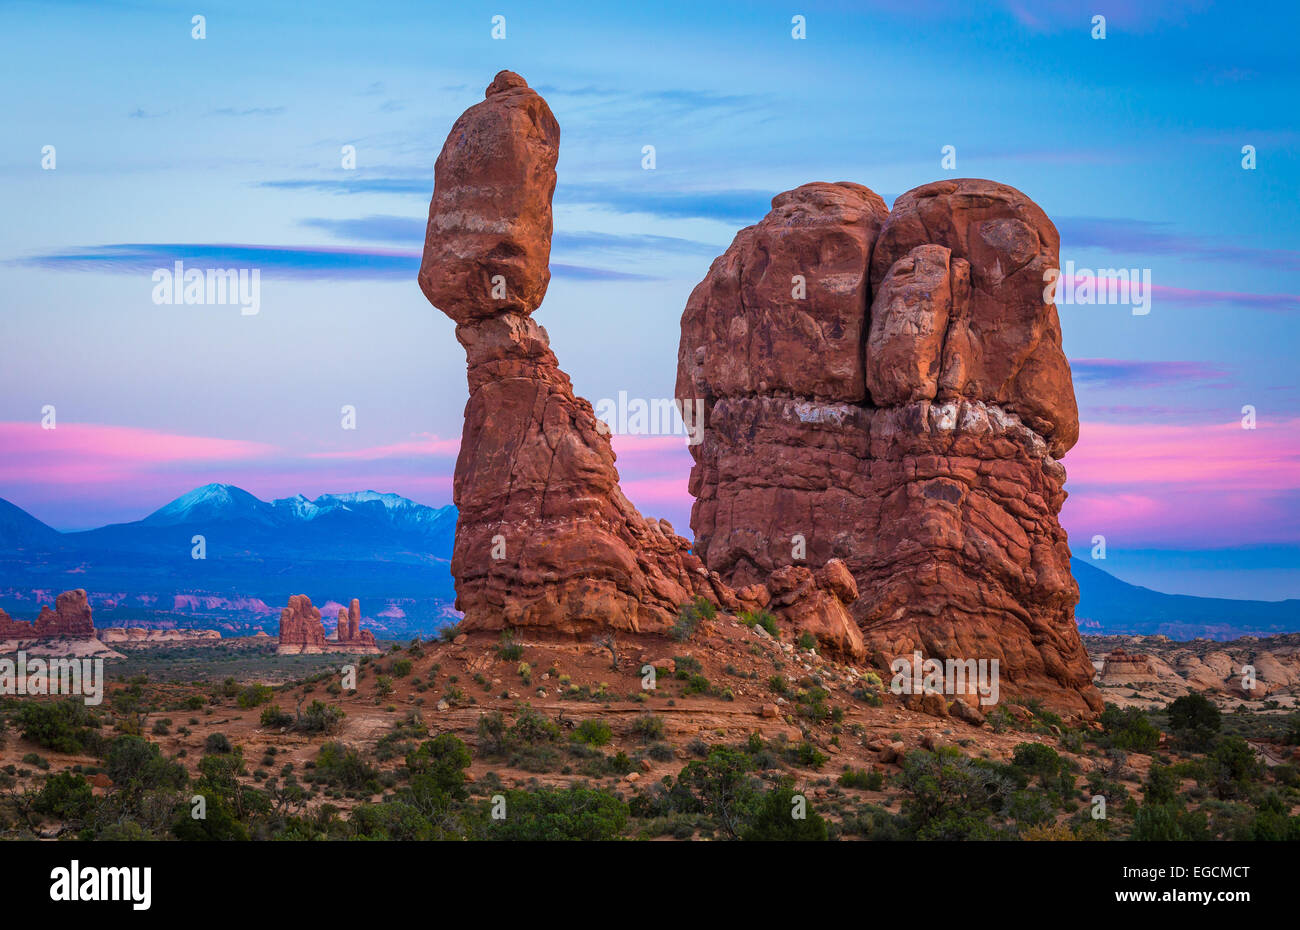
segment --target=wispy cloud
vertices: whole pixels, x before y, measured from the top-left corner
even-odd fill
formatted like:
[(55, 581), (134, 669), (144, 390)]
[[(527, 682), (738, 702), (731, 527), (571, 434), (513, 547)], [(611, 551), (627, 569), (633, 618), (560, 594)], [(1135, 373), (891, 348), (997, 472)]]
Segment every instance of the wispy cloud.
[(1071, 369), (1075, 383), (1106, 387), (1145, 388), (1194, 384), (1226, 384), (1230, 373), (1223, 367), (1200, 361), (1148, 361), (1105, 358), (1070, 359)]
[[(758, 221), (769, 211), (775, 191), (751, 189), (686, 190), (673, 188), (633, 187), (619, 183), (559, 184), (554, 199), (557, 205), (582, 205), (599, 207), (619, 214), (643, 214), (670, 219), (710, 219), (735, 224), (750, 224)], [(433, 191), (432, 177), (386, 177), (291, 179), (259, 182), (261, 187), (289, 191), (319, 191), (342, 195), (379, 194), (412, 194), (427, 199)]]
[(420, 195), (428, 199), (433, 190), (433, 178), (431, 173), (427, 176), (331, 178), (275, 180), (260, 182), (258, 186), (265, 188), (294, 191), (316, 191), (342, 195), (367, 194), (405, 194)]
[[(255, 267), (265, 276), (291, 279), (414, 280), (422, 257), (418, 251), (337, 247), (268, 246), (264, 245), (174, 243), (170, 244), (119, 244), (89, 247), (39, 255), (20, 260), (22, 264), (66, 271), (151, 274), (157, 268), (170, 268), (177, 260), (198, 267)], [(553, 277), (589, 281), (649, 280), (649, 276), (578, 264), (551, 263)]]
[[(1300, 294), (1263, 294), (1246, 292), (1205, 290), (1175, 287), (1166, 285), (1151, 284), (1148, 289), (1154, 306), (1157, 302), (1189, 306), (1227, 306), (1246, 307), (1276, 312), (1289, 312), (1300, 310)], [(1061, 275), (1056, 290), (1058, 308), (1062, 307), (1061, 296), (1063, 286), (1076, 288), (1085, 284), (1093, 294), (1104, 293), (1116, 279), (1112, 278), (1082, 275)]]
[(209, 115), (237, 117), (281, 115), (287, 111), (286, 106), (275, 106), (273, 107), (249, 107), (245, 108), (227, 107), (216, 108), (209, 111)]
[[(698, 255), (715, 255), (723, 248), (716, 244), (676, 237), (642, 234), (616, 234), (588, 231), (571, 232), (557, 231), (552, 238), (553, 251), (562, 254), (566, 252), (600, 253), (651, 252)], [(372, 215), (363, 217), (338, 219), (310, 218), (300, 221), (300, 225), (324, 231), (336, 238), (367, 242), (388, 242), (420, 245), (427, 231), (425, 218), (388, 215)]]
[(662, 189), (651, 187), (631, 187), (621, 184), (570, 184), (557, 187), (556, 202), (597, 206), (619, 213), (637, 213), (672, 219), (704, 218), (739, 224), (756, 223), (771, 209), (771, 200), (776, 192), (756, 189), (692, 190)]
[(1177, 232), (1171, 224), (1125, 218), (1063, 217), (1055, 220), (1064, 249), (1102, 249), (1118, 255), (1167, 255), (1199, 260), (1244, 264), (1283, 270), (1300, 270), (1300, 251), (1289, 249), (1268, 249), (1244, 247), (1215, 238)]

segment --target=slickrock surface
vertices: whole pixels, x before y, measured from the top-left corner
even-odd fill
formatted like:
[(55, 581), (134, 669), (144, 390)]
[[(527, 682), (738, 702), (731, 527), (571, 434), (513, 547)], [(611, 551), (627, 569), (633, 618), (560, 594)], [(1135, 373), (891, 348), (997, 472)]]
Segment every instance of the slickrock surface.
[(137, 627), (116, 627), (99, 630), (99, 638), (106, 643), (125, 646), (200, 645), (219, 644), (222, 640), (220, 632), (215, 630), (187, 629), (149, 629)]
[(878, 196), (858, 184), (809, 184), (774, 197), (772, 211), (758, 225), (742, 230), (691, 295), (682, 319), (676, 396), (704, 399), (706, 427), (691, 476), (696, 552), (730, 585), (752, 584), (784, 566), (844, 559), (861, 592), (851, 611), (878, 663), (916, 650), (939, 659), (998, 659), (1004, 693), (1037, 697), (1070, 712), (1100, 711), (1101, 703), (1072, 615), (1078, 592), (1069, 570), (1069, 549), (1057, 516), (1065, 497), (1061, 457), (1078, 439), (1077, 410), (1054, 305), (1044, 300), (1045, 272), (1058, 267), (1059, 236), (1045, 214), (1022, 193), (995, 182), (967, 179), (926, 185), (899, 197), (891, 214)]
[[(643, 517), (621, 492), (609, 437), (587, 400), (575, 397), (569, 377), (559, 368), (544, 329), (531, 318), (546, 293), (559, 128), (548, 106), (517, 74), (501, 72), (487, 89), (486, 99), (458, 118), (438, 159), (419, 283), (428, 299), (457, 323), (457, 337), (467, 352), (469, 398), (453, 489), (459, 519), (451, 567), (466, 631), (515, 627), (578, 635), (605, 629), (644, 632), (667, 631), (682, 604), (701, 595), (729, 610), (768, 602), (768, 592), (753, 587), (743, 600), (705, 567), (667, 522)], [(818, 607), (802, 608), (832, 644), (852, 646), (853, 627), (840, 599), (818, 595)]]

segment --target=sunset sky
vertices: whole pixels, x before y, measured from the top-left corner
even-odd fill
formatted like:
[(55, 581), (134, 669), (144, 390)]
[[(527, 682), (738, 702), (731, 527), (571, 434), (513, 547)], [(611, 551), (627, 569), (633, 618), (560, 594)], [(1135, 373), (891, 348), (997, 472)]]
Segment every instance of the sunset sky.
[[(671, 397), (685, 298), (740, 227), (761, 219), (772, 195), (811, 180), (857, 180), (886, 198), (941, 177), (987, 177), (1016, 186), (1038, 202), (1061, 230), (1062, 258), (1080, 269), (1149, 268), (1154, 288), (1148, 315), (1123, 306), (1060, 306), (1082, 419), (1080, 444), (1065, 457), (1070, 495), (1062, 515), (1076, 553), (1087, 558), (1095, 534), (1107, 537), (1106, 571), (1169, 592), (1271, 599), (1300, 596), (1300, 140), (1296, 5), (1120, 2), (619, 4), (600, 14), (570, 3), (355, 4), (287, 3), (114, 4), (0, 2), (0, 67), (5, 83), (0, 189), (0, 496), (61, 530), (136, 519), (201, 483), (230, 482), (264, 498), (372, 488), (446, 505), (466, 397), (463, 348), (414, 283), (436, 156), (451, 124), (502, 67), (518, 71), (547, 98), (562, 127), (551, 288), (537, 317), (583, 397)], [(624, 489), (645, 513), (665, 517), (689, 537), (688, 455), (679, 436), (615, 438)], [(261, 307), (155, 305), (152, 273), (181, 259), (187, 266), (260, 268)], [(206, 15), (206, 39), (191, 38), (193, 11)], [(791, 38), (793, 14), (806, 16), (807, 39)], [(642, 146), (655, 145), (657, 168), (642, 170)], [(356, 407), (357, 429), (342, 429), (342, 406)], [(1106, 15), (1106, 39), (1091, 38), (1096, 13)], [(506, 39), (490, 37), (495, 14), (505, 16)], [(56, 168), (42, 169), (42, 147), (55, 146)], [(946, 145), (956, 147), (956, 170), (940, 166)], [(345, 145), (356, 146), (356, 170), (341, 165)], [(56, 429), (40, 427), (45, 406), (56, 409)], [(1242, 429), (1243, 407), (1255, 408), (1255, 429)], [(1255, 147), (1256, 168), (1242, 168), (1245, 145)]]

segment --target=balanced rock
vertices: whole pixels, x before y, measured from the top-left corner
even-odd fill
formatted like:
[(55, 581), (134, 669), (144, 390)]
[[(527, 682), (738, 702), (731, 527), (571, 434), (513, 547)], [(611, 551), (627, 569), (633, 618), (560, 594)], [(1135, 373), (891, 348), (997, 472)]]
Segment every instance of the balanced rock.
[[(666, 632), (682, 604), (702, 595), (727, 610), (763, 605), (740, 597), (690, 551), (691, 545), (663, 521), (643, 517), (621, 492), (608, 428), (596, 418), (590, 402), (575, 396), (568, 376), (560, 369), (545, 330), (531, 318), (547, 288), (559, 128), (547, 104), (517, 74), (501, 72), (487, 89), (485, 100), (466, 111), (455, 123), (437, 162), (419, 284), (428, 299), (457, 323), (456, 336), (466, 351), (469, 398), (452, 491), (459, 514), (451, 567), (465, 630), (517, 627), (563, 634), (583, 634), (602, 629)], [(836, 619), (827, 604), (823, 627)], [(851, 633), (837, 630), (838, 638), (851, 644)]]
[(1064, 499), (1065, 468), (1057, 461), (1078, 439), (1077, 411), (1055, 308), (1048, 297), (1060, 241), (1048, 217), (1022, 193), (994, 182), (968, 179), (930, 184), (901, 196), (890, 213), (878, 196), (857, 184), (809, 184), (775, 197), (768, 217), (740, 233), (692, 293), (682, 318), (676, 396), (705, 405), (704, 441), (691, 447), (694, 550), (729, 585), (753, 585), (785, 566), (844, 560), (861, 593), (850, 609), (867, 647), (881, 664), (916, 650), (939, 660), (997, 659), (1002, 694), (1036, 697), (1068, 712), (1096, 713), (1102, 704), (1072, 615), (1078, 589), (1070, 575), (1068, 542), (1057, 518)]

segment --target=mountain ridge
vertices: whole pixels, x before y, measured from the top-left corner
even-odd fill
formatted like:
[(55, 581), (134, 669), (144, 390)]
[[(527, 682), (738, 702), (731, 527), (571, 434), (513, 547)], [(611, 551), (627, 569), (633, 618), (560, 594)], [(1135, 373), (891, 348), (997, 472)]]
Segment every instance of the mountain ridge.
[[(430, 632), (447, 621), (455, 595), (448, 568), (458, 515), (454, 504), (432, 507), (391, 492), (368, 490), (320, 494), (312, 500), (301, 494), (265, 501), (234, 485), (212, 483), (183, 494), (138, 520), (65, 533), (52, 528), (13, 503), (0, 497), (0, 596), (9, 599), (22, 592), (61, 590), (75, 585), (97, 592), (113, 592), (122, 608), (154, 603), (176, 606), (180, 615), (205, 614), (202, 605), (226, 602), (236, 627), (265, 628), (269, 618), (250, 616), (246, 604), (259, 599), (274, 608), (291, 594), (306, 591), (321, 601), (363, 597), (379, 613), (399, 619), (382, 632)], [(1175, 639), (1221, 638), (1300, 631), (1300, 599), (1261, 601), (1169, 594), (1124, 581), (1084, 560), (1073, 558), (1070, 563), (1082, 595), (1075, 616), (1083, 634), (1163, 634)], [(204, 535), (207, 559), (192, 559), (193, 535)]]

